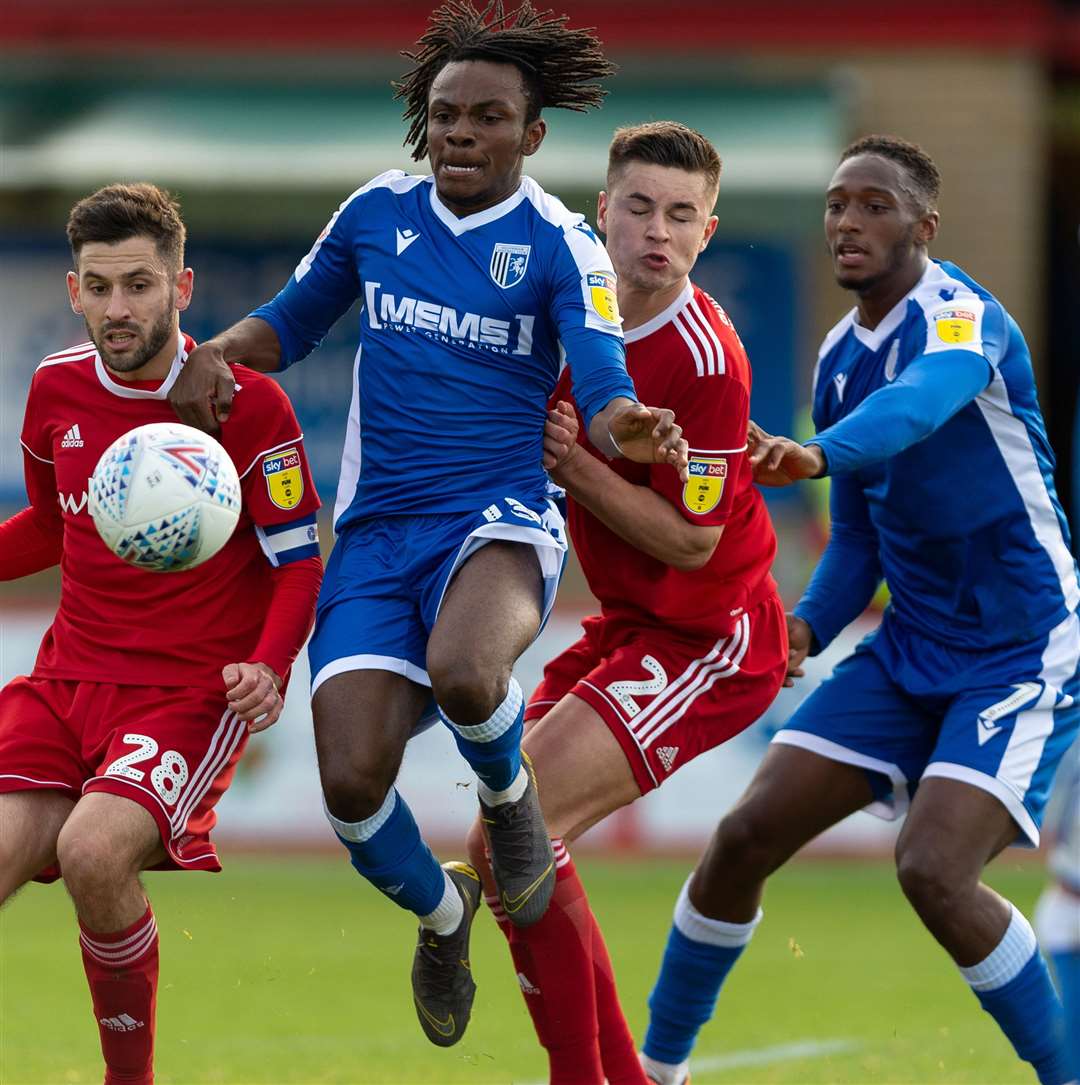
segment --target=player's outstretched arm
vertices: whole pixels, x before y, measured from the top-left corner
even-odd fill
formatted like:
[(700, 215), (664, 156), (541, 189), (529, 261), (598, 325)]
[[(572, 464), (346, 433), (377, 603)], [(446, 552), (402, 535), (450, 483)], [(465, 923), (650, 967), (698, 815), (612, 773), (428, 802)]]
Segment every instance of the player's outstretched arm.
[(189, 355), (179, 376), (169, 393), (170, 403), (182, 422), (210, 433), (217, 432), (230, 415), (235, 386), (229, 363), (241, 362), (250, 368), (265, 372), (275, 371), (280, 365), (281, 347), (275, 328), (258, 317), (248, 317), (194, 349)]
[(688, 447), (672, 411), (665, 408), (648, 407), (618, 396), (593, 416), (588, 429), (589, 440), (609, 458), (619, 456), (641, 463), (667, 463), (674, 467), (683, 481), (688, 479)]
[(723, 530), (722, 526), (695, 525), (688, 522), (666, 498), (650, 487), (634, 485), (624, 479), (577, 444), (578, 422), (572, 406), (561, 400), (549, 414), (544, 436), (544, 465), (555, 482), (580, 504), (587, 508), (610, 529), (634, 547), (681, 571), (691, 571), (703, 567), (712, 556)]
[[(39, 455), (32, 452), (24, 434), (23, 442), (25, 483), (30, 505), (0, 524), (0, 580), (14, 580), (57, 565), (61, 559), (64, 528), (57, 501), (57, 489), (53, 464), (44, 458), (44, 448)], [(28, 403), (28, 419), (31, 412)]]

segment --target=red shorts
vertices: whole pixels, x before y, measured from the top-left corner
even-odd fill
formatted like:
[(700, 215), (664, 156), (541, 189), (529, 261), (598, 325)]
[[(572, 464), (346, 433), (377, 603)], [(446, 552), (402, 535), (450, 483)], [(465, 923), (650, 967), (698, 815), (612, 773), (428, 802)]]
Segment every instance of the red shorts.
[(0, 792), (51, 788), (77, 796), (93, 791), (126, 797), (144, 807), (155, 820), (169, 858), (156, 869), (196, 869), (217, 871), (222, 868), (208, 834), (217, 820), (212, 809), (229, 784), (247, 739), (247, 724), (226, 708), (225, 693), (184, 687), (142, 687), (19, 676), (0, 692)]
[(679, 767), (744, 730), (763, 714), (781, 688), (786, 671), (788, 646), (785, 612), (781, 600), (774, 594), (741, 617), (733, 633), (717, 639), (691, 639), (675, 636), (662, 627), (634, 624), (619, 618), (590, 617), (583, 622), (584, 636), (545, 667), (543, 679), (526, 708), (525, 719), (539, 719), (569, 692), (593, 706), (621, 745), (643, 794), (655, 788)]

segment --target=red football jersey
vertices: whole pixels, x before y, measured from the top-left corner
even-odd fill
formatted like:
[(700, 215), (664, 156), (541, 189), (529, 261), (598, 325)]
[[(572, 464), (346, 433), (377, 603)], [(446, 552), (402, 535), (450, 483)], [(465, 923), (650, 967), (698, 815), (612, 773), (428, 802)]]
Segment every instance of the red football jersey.
[[(612, 470), (633, 484), (649, 486), (667, 498), (690, 523), (725, 527), (711, 560), (697, 572), (679, 571), (631, 546), (575, 501), (569, 499), (568, 526), (574, 546), (592, 591), (601, 603), (604, 614), (660, 623), (689, 633), (730, 633), (741, 614), (777, 589), (770, 572), (776, 549), (776, 538), (765, 504), (754, 483), (745, 448), (752, 373), (744, 348), (727, 314), (708, 294), (690, 284), (670, 307), (643, 325), (625, 333), (627, 366), (641, 402), (672, 409), (689, 445), (690, 480), (684, 485), (669, 465), (641, 465), (621, 458), (607, 462)], [(572, 402), (568, 372), (564, 372), (552, 398)], [(587, 438), (582, 422), (577, 439), (594, 457), (604, 459)]]
[(88, 480), (105, 448), (121, 435), (145, 423), (177, 421), (166, 396), (195, 342), (183, 335), (171, 372), (163, 382), (124, 382), (111, 378), (91, 342), (50, 356), (41, 363), (31, 383), (22, 436), (28, 494), (33, 507), (55, 516), (56, 529), (63, 532), (60, 606), (42, 642), (33, 674), (42, 677), (152, 686), (189, 686), (220, 689), (222, 665), (247, 659), (259, 640), (271, 597), (271, 567), (253, 525), (269, 527), (309, 517), (320, 506), (303, 448), (302, 434), (288, 398), (275, 380), (241, 366), (234, 367), (237, 388), (232, 411), (219, 436), (241, 476), (243, 505), (236, 531), (220, 552), (192, 570), (160, 573), (135, 568), (114, 556), (98, 535), (88, 511)]

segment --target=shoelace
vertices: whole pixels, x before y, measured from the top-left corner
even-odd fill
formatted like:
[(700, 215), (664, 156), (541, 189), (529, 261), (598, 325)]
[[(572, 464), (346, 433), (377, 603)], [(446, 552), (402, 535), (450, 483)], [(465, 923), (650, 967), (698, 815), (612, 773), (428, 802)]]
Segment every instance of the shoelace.
[(533, 855), (533, 835), (530, 820), (519, 803), (506, 803), (489, 809), (491, 815), (484, 818), (490, 824), (495, 825), (500, 833), (499, 840), (498, 857), (499, 865), (514, 870), (526, 869), (531, 864)]
[[(419, 954), (435, 967), (424, 972), (425, 984), (429, 992), (437, 997), (452, 994), (457, 973), (457, 963), (460, 957), (458, 940), (450, 935), (445, 942), (428, 930), (421, 934), (419, 945)], [(447, 967), (450, 963), (455, 967)]]

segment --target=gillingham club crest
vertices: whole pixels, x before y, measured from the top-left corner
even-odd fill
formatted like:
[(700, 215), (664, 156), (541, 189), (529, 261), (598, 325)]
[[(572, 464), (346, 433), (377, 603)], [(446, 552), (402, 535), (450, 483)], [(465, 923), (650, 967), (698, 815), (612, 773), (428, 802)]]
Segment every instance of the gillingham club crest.
[(493, 250), (489, 270), (492, 280), (501, 288), (506, 289), (517, 285), (525, 275), (532, 246), (527, 245), (504, 243), (496, 243)]

